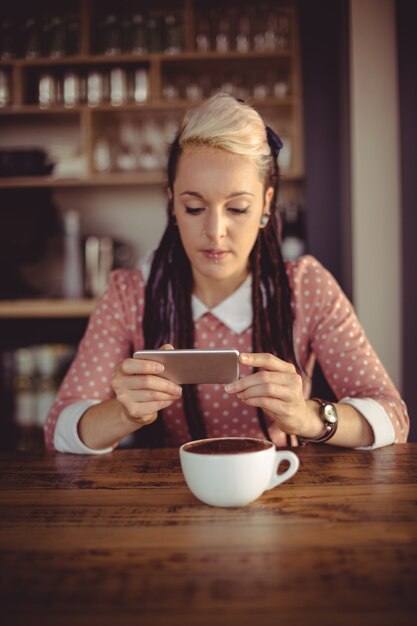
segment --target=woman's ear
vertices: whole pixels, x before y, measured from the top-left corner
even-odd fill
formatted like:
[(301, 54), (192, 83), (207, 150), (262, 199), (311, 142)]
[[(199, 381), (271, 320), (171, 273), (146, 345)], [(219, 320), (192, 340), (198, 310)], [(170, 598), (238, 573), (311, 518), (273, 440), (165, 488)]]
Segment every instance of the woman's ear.
[(171, 187), (167, 187), (167, 194), (169, 202), (172, 203), (173, 199), (173, 193)]
[(270, 215), (270, 207), (271, 203), (274, 193), (274, 188), (271, 186), (266, 189), (265, 194), (264, 202), (263, 213), (264, 214)]

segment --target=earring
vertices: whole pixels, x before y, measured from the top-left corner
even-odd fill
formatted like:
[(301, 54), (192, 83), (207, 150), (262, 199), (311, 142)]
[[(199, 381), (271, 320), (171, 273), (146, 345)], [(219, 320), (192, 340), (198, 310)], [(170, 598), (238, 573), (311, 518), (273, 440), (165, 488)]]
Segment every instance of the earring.
[(267, 214), (263, 214), (260, 221), (261, 228), (264, 228), (268, 223), (269, 219), (269, 215)]

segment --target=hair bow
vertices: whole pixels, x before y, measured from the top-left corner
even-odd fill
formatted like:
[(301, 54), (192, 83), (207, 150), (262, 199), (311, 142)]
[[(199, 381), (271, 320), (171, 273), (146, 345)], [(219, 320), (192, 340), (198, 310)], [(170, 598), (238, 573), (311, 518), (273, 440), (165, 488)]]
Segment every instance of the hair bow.
[(278, 159), (279, 153), (283, 146), (282, 142), (278, 135), (268, 126), (266, 125), (267, 140), (271, 150), (271, 152), (275, 159)]

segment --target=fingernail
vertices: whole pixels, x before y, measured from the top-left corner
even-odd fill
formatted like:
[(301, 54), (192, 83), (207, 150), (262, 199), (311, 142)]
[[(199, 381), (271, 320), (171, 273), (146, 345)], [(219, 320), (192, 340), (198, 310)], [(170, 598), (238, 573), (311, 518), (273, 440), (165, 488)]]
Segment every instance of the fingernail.
[(164, 371), (164, 365), (160, 363), (156, 363), (155, 366), (155, 370), (156, 372), (160, 372)]
[(182, 393), (182, 387), (178, 386), (177, 385), (174, 389), (175, 393), (180, 394)]
[(233, 383), (229, 384), (226, 384), (224, 388), (226, 392), (230, 392), (234, 390), (235, 388), (235, 384)]
[(240, 359), (243, 361), (249, 361), (249, 356), (246, 354), (240, 354)]

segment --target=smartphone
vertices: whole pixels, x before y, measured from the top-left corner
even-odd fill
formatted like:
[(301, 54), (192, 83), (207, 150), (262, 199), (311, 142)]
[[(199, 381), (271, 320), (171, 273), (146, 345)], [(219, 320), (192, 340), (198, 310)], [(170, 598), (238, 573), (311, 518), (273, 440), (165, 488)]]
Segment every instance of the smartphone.
[(212, 349), (203, 350), (199, 349), (180, 349), (178, 350), (143, 350), (137, 351), (133, 354), (133, 358), (150, 360), (162, 363), (165, 368), (161, 375), (177, 384), (200, 384), (211, 383), (226, 384), (239, 379), (239, 351), (235, 349), (224, 350)]

